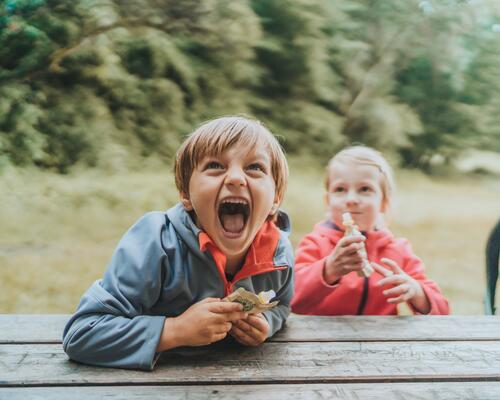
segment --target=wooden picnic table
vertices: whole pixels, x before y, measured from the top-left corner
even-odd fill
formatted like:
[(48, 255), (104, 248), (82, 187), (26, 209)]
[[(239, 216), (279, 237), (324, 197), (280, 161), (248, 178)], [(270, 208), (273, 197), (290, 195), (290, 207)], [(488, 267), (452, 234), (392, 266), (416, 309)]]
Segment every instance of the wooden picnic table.
[(69, 315), (0, 315), (0, 399), (116, 399), (120, 398), (147, 399), (295, 399), (486, 399), (500, 399), (500, 317), (491, 316), (401, 317), (308, 317), (292, 315), (285, 329), (256, 349), (226, 343), (202, 348), (176, 349), (163, 354), (153, 372), (93, 367), (70, 361), (61, 347), (62, 329)]

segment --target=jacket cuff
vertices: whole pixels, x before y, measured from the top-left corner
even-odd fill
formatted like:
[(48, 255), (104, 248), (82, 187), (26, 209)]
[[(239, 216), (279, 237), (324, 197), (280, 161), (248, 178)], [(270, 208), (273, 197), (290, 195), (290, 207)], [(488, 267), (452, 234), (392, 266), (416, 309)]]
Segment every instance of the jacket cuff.
[(148, 321), (147, 322), (149, 326), (148, 331), (148, 337), (146, 342), (147, 344), (144, 349), (144, 356), (141, 367), (143, 369), (152, 371), (154, 368), (161, 354), (156, 351), (164, 326), (165, 316), (147, 316)]
[(426, 297), (429, 302), (430, 308), (428, 313), (423, 313), (416, 308), (411, 302), (407, 301), (407, 303), (410, 309), (413, 313), (415, 315), (439, 315), (438, 308), (436, 303), (432, 292), (427, 286), (422, 284), (418, 282), (422, 289)]

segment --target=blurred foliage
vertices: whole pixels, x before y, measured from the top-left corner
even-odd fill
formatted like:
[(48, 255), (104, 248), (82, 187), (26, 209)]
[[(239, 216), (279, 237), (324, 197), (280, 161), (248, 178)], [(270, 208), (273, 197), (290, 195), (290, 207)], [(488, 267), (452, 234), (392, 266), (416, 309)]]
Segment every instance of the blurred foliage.
[(287, 0), (140, 0), (132, 2), (113, 0), (0, 0), (0, 164), (31, 165), (65, 172), (77, 164), (111, 169), (135, 159), (153, 156), (170, 161), (184, 136), (202, 121), (217, 116), (237, 113), (260, 118), (278, 135), (289, 154), (312, 154), (321, 163), (347, 143), (361, 142), (380, 149), (398, 159), (401, 165), (431, 171), (437, 159), (446, 164), (464, 148), (485, 148), (500, 152), (500, 3), (486, 0), (463, 1)]

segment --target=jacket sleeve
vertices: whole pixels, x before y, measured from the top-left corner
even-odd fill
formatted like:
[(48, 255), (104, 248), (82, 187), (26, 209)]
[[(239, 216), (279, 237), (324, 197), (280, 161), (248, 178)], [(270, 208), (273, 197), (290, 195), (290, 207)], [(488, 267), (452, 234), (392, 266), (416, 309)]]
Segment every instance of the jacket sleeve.
[[(410, 243), (405, 239), (401, 239), (402, 253), (405, 259), (403, 268), (405, 272), (419, 282), (430, 304), (430, 311), (427, 315), (448, 315), (450, 312), (448, 301), (441, 292), (436, 282), (429, 279), (425, 276), (425, 268), (422, 260), (413, 253)], [(408, 304), (413, 313), (417, 314), (421, 314), (409, 301)]]
[[(323, 239), (316, 236), (317, 235), (310, 234), (301, 241), (297, 249), (295, 260), (295, 293), (292, 302), (292, 311), (299, 314), (320, 315), (328, 315), (332, 314), (332, 308), (336, 303), (344, 294), (342, 290), (338, 290), (339, 284), (330, 285), (324, 279), (323, 271), (325, 262), (328, 255), (327, 248), (318, 241)], [(327, 247), (333, 249), (332, 243), (329, 243)]]
[(273, 285), (273, 289), (277, 292), (274, 300), (278, 300), (279, 304), (271, 310), (269, 310), (262, 313), (268, 322), (270, 327), (268, 337), (272, 337), (277, 332), (282, 329), (290, 313), (290, 305), (294, 291), (294, 259), (293, 248), (288, 237), (288, 232), (284, 233), (282, 232), (279, 246), (275, 256), (278, 260), (278, 265), (286, 266), (283, 270), (272, 273), (277, 275), (277, 279)]
[(160, 295), (162, 286), (162, 269), (167, 267), (168, 260), (162, 245), (162, 236), (165, 230), (165, 216), (160, 213), (150, 213), (141, 218), (123, 237), (114, 253), (103, 279), (95, 282), (82, 297), (76, 312), (66, 325), (63, 335), (63, 348), (70, 358), (85, 363), (109, 367), (133, 368), (152, 370), (155, 362), (157, 345), (162, 332), (165, 317), (145, 315), (146, 310), (150, 309), (157, 301)]
[(279, 300), (279, 304), (270, 310), (263, 312), (263, 314), (269, 324), (270, 328), (268, 337), (271, 337), (283, 327), (290, 313), (290, 305), (294, 290), (293, 277), (293, 269), (291, 267), (286, 269), (286, 273), (282, 273), (283, 284), (280, 290), (276, 294), (278, 295), (273, 300)]

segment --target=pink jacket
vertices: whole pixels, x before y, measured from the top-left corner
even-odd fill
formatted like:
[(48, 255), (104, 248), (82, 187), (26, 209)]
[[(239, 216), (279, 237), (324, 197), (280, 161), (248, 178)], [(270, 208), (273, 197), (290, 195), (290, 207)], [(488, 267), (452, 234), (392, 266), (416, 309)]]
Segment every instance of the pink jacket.
[[(383, 277), (375, 271), (368, 279), (358, 276), (354, 272), (343, 276), (337, 284), (331, 286), (325, 282), (323, 276), (323, 268), (326, 257), (331, 253), (339, 239), (343, 238), (343, 232), (335, 229), (328, 220), (315, 225), (313, 232), (304, 237), (300, 243), (296, 253), (295, 280), (295, 294), (292, 300), (292, 311), (299, 314), (318, 315), (397, 315), (397, 308), (395, 304), (388, 303), (382, 292), (389, 287), (376, 287), (375, 283)], [(450, 313), (448, 303), (435, 282), (426, 278), (423, 264), (421, 260), (413, 254), (410, 243), (406, 239), (396, 238), (387, 230), (372, 231), (367, 234), (365, 244), (369, 260), (381, 264), (380, 259), (385, 257), (394, 260), (408, 274), (420, 283), (431, 305), (430, 315), (446, 315)], [(408, 304), (414, 313), (418, 314), (417, 310)]]

